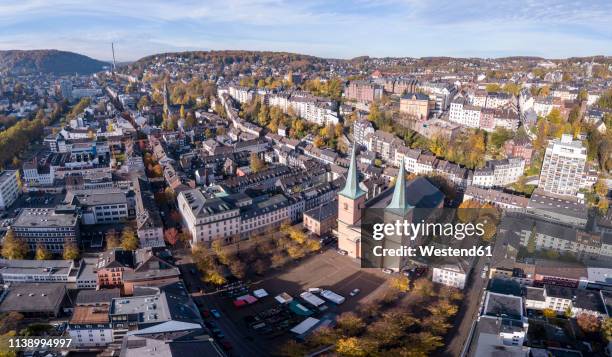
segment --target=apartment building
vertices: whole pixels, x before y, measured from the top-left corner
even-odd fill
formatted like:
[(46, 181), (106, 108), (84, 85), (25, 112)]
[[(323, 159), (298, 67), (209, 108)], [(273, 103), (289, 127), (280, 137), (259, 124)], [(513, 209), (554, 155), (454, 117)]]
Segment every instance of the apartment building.
[(52, 253), (62, 253), (65, 244), (70, 243), (77, 244), (79, 236), (79, 219), (74, 206), (59, 206), (55, 208), (25, 208), (16, 218), (12, 226), (16, 238), (26, 242), (30, 251), (34, 251), (39, 243)]
[(522, 157), (525, 161), (525, 165), (528, 166), (530, 165), (533, 154), (534, 149), (529, 138), (520, 139), (510, 139), (504, 143), (504, 150), (507, 157)]
[(238, 102), (242, 104), (250, 102), (255, 96), (255, 92), (251, 89), (247, 87), (237, 86), (233, 85), (228, 87), (228, 92), (231, 97)]
[(367, 81), (351, 81), (345, 89), (344, 94), (345, 98), (350, 100), (354, 100), (359, 102), (368, 103), (382, 98), (383, 92), (383, 86)]
[(551, 140), (548, 144), (545, 154), (540, 175), (540, 179), (538, 187), (547, 192), (563, 195), (575, 195), (580, 188), (584, 186), (583, 181), (585, 166), (587, 159), (587, 149), (580, 140), (573, 140), (571, 135), (564, 134), (561, 139), (557, 139)]
[(299, 117), (309, 122), (315, 123), (318, 125), (336, 125), (339, 121), (336, 109), (336, 103), (333, 101), (301, 92), (293, 92), (289, 93), (279, 93), (268, 96), (268, 101), (269, 105), (279, 107), (285, 113), (292, 112)]
[(17, 174), (17, 170), (5, 170), (0, 173), (0, 210), (5, 210), (15, 202), (18, 197), (19, 193), (19, 186)]
[(371, 122), (367, 120), (356, 120), (353, 124), (353, 135), (354, 141), (358, 144), (362, 146), (367, 147), (367, 138), (369, 134), (374, 134), (375, 130)]
[(501, 187), (516, 182), (523, 174), (525, 166), (525, 160), (522, 158), (507, 158), (507, 159), (487, 161), (484, 168), (475, 169), (473, 175), (472, 184), (476, 186), (488, 188), (489, 187)]
[(393, 134), (378, 130), (373, 134), (369, 134), (366, 138), (366, 145), (368, 150), (374, 152), (378, 153), (383, 160), (388, 161), (395, 161), (395, 152), (397, 148), (403, 145), (403, 140), (401, 140)]
[(433, 282), (460, 289), (464, 289), (467, 276), (469, 272), (469, 264), (464, 261), (459, 261), (452, 263), (442, 264), (434, 267), (432, 273), (432, 280)]
[(475, 128), (479, 128), (481, 124), (481, 116), (482, 114), (481, 107), (473, 105), (468, 103), (467, 99), (461, 97), (456, 99), (451, 103), (450, 107), (449, 116), (449, 120), (464, 126)]

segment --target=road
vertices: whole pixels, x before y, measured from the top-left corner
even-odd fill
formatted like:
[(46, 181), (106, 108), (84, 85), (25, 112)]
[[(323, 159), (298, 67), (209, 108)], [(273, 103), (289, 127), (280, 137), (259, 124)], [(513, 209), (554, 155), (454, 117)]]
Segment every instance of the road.
[(445, 351), (442, 354), (443, 356), (454, 357), (460, 356), (461, 352), (465, 343), (469, 342), (467, 339), (473, 322), (477, 317), (479, 313), (480, 304), (483, 292), (486, 287), (488, 280), (481, 277), (483, 267), (488, 260), (488, 257), (479, 257), (476, 261), (474, 266), (466, 282), (467, 289), (464, 292), (463, 302), (453, 324), (453, 328), (446, 334), (451, 338), (447, 342)]
[[(221, 319), (214, 319), (222, 332), (231, 343), (233, 348), (229, 355), (234, 356), (247, 357), (252, 356), (256, 357), (269, 355), (259, 346), (253, 342), (254, 335), (250, 335), (239, 329), (228, 317), (228, 312), (223, 308), (224, 304), (221, 303), (222, 296), (216, 293), (206, 294), (202, 294), (198, 291), (191, 294), (193, 299), (200, 302), (205, 309), (216, 309), (221, 312)], [(174, 255), (177, 259), (177, 265), (181, 268), (183, 279), (192, 290), (199, 290), (202, 285), (199, 271), (194, 268), (195, 274), (191, 274), (191, 266), (193, 266), (193, 262), (190, 255), (186, 254)]]

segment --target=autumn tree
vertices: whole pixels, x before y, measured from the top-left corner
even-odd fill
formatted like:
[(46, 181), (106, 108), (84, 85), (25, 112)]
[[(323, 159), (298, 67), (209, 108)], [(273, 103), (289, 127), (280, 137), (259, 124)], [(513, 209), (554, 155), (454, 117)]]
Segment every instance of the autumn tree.
[(599, 320), (596, 315), (585, 313), (580, 313), (576, 318), (578, 326), (586, 333), (592, 333), (598, 331), (600, 328), (600, 324)]
[(123, 229), (123, 230), (121, 238), (121, 242), (120, 246), (125, 250), (128, 250), (133, 251), (137, 249), (138, 249), (139, 244), (139, 240), (138, 238), (131, 227), (127, 226)]
[(107, 249), (111, 249), (119, 247), (121, 244), (119, 237), (117, 233), (114, 229), (108, 230), (105, 236), (106, 244)]
[(68, 260), (75, 260), (79, 258), (80, 254), (79, 248), (78, 247), (75, 243), (70, 242), (64, 244), (63, 255), (63, 259)]
[(37, 244), (35, 254), (35, 259), (38, 260), (48, 260), (52, 258), (52, 254), (47, 250), (45, 246), (41, 244)]
[(169, 228), (164, 231), (164, 240), (173, 247), (178, 241), (179, 239), (179, 234), (177, 229), (175, 228)]
[(28, 247), (26, 243), (22, 240), (16, 238), (12, 229), (9, 229), (5, 235), (2, 246), (2, 256), (7, 259), (11, 260), (15, 260), (24, 259), (28, 252)]
[(389, 280), (390, 287), (399, 291), (407, 291), (409, 288), (409, 280), (406, 276), (402, 275), (401, 276), (393, 277)]
[(612, 318), (607, 317), (603, 320), (601, 324), (601, 331), (604, 338), (608, 341), (612, 341)]
[(427, 279), (425, 278), (421, 278), (417, 280), (416, 280), (414, 284), (413, 292), (418, 296), (423, 297), (427, 297), (432, 296), (433, 292), (434, 294), (433, 287), (433, 283)]
[(266, 165), (264, 161), (260, 158), (258, 154), (253, 152), (250, 157), (250, 167), (252, 171), (252, 172), (256, 173), (261, 171), (265, 169)]
[(549, 318), (555, 318), (557, 315), (556, 311), (552, 309), (548, 308), (547, 308), (542, 311), (544, 317)]
[(356, 336), (363, 332), (366, 328), (366, 324), (363, 319), (358, 316), (352, 312), (346, 312), (337, 317), (337, 324), (336, 328), (339, 330), (342, 335), (347, 336)]
[(336, 352), (341, 355), (346, 356), (354, 356), (352, 357), (366, 356), (367, 354), (362, 345), (361, 340), (355, 337), (351, 337), (347, 338), (342, 338), (337, 341), (336, 346)]

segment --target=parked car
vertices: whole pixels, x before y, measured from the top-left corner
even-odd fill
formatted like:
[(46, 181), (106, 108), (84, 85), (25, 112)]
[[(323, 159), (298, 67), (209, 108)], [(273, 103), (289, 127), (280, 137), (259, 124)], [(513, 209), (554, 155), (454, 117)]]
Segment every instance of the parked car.
[(233, 346), (232, 345), (228, 340), (224, 339), (220, 341), (221, 346), (225, 351), (229, 351), (232, 350)]
[(359, 294), (360, 293), (360, 289), (358, 288), (356, 288), (352, 290), (349, 295), (352, 297), (353, 297)]
[(202, 317), (206, 318), (210, 317), (210, 311), (207, 309), (202, 309), (201, 312)]

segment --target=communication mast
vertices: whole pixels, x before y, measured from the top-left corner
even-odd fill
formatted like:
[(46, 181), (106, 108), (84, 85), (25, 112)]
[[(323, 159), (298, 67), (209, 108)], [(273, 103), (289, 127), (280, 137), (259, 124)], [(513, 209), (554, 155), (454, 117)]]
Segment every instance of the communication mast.
[(114, 44), (115, 43), (111, 42), (112, 54), (113, 59), (112, 70), (113, 75), (116, 69), (116, 62), (115, 57)]

